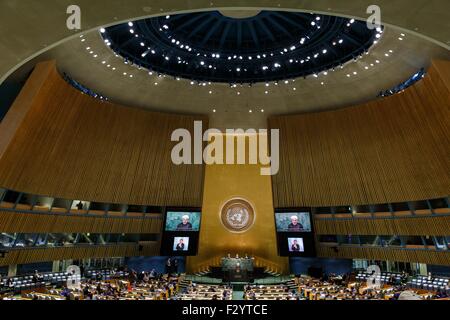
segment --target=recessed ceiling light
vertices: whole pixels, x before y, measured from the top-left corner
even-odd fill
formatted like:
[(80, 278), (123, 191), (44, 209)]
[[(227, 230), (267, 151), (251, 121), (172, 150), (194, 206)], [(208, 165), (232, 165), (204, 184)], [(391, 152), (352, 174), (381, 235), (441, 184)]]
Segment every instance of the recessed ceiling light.
[(261, 112), (264, 113), (264, 109), (261, 109)]
[(105, 31), (105, 28), (101, 28), (100, 31), (101, 33), (105, 33), (106, 29)]

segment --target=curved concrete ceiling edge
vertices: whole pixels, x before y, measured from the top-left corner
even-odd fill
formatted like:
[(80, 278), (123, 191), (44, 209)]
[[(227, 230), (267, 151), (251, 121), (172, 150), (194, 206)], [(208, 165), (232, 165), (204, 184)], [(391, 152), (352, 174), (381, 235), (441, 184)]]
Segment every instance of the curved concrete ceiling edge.
[[(322, 14), (327, 15), (333, 15), (348, 18), (352, 18), (361, 20), (365, 20), (367, 16), (363, 17), (358, 14), (348, 14), (333, 10), (327, 6), (327, 10), (319, 9), (297, 8), (281, 7), (283, 0), (279, 0), (280, 4), (277, 6), (230, 6), (232, 5), (200, 8), (195, 8), (183, 10), (177, 9), (172, 10), (167, 8), (164, 12), (161, 8), (159, 13), (123, 18), (110, 23), (103, 23), (93, 22), (96, 26), (71, 35), (61, 39), (47, 46), (24, 59), (19, 63), (13, 66), (0, 77), (0, 84), (4, 82), (7, 78), (22, 66), (33, 59), (65, 42), (80, 36), (82, 34), (93, 31), (100, 28), (114, 25), (125, 22), (171, 14), (207, 11), (224, 10), (266, 10), (291, 11)], [(400, 25), (382, 21), (383, 25), (415, 35), (440, 46), (450, 51), (450, 46), (443, 42), (437, 39), (435, 39), (425, 34)], [(183, 3), (183, 5), (188, 6), (191, 4)], [(445, 6), (445, 0), (441, 2)], [(321, 4), (315, 3), (312, 5), (319, 5)], [(259, 1), (263, 3), (268, 1)], [(320, 1), (323, 2), (331, 2), (329, 1)], [(450, 18), (446, 21), (450, 21)]]

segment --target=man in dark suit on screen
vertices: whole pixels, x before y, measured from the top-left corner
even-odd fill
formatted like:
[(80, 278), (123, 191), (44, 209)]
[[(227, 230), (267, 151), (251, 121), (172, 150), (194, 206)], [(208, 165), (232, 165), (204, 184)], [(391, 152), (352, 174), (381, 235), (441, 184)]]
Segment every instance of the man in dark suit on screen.
[(299, 252), (300, 250), (300, 245), (299, 245), (297, 240), (294, 240), (291, 247), (291, 251), (294, 252)]
[(182, 239), (180, 239), (178, 245), (177, 243), (176, 250), (179, 251), (183, 251), (185, 247), (184, 240)]
[(178, 224), (177, 229), (177, 231), (191, 231), (192, 229), (192, 225), (189, 221), (189, 217), (188, 215), (184, 215), (182, 218), (182, 222)]
[(294, 215), (291, 218), (291, 222), (288, 226), (288, 231), (303, 231), (303, 226), (298, 220), (298, 216)]

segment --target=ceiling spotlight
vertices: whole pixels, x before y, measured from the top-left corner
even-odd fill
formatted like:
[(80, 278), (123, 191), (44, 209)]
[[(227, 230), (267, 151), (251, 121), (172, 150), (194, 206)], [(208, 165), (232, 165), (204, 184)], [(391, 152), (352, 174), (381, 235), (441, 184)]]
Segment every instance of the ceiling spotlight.
[(105, 28), (101, 28), (100, 31), (101, 33), (105, 33), (106, 29), (105, 31)]
[(249, 109), (249, 113), (252, 113), (254, 111), (250, 110)]
[(264, 109), (261, 109), (261, 113), (264, 113)]
[(337, 42), (340, 44), (344, 43), (343, 42), (343, 39), (341, 39)]
[(213, 113), (216, 113), (216, 109), (213, 109)]
[(130, 29), (130, 33), (134, 34), (134, 30), (132, 29)]
[(133, 22), (128, 22), (128, 24), (131, 28), (133, 26)]
[(315, 20), (314, 22), (313, 20), (311, 23), (312, 26), (315, 26), (316, 24)]

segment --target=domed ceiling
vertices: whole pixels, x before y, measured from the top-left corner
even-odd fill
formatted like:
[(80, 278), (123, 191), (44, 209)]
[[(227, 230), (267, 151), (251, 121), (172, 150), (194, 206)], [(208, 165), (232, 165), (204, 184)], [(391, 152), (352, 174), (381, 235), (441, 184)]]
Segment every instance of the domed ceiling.
[(236, 17), (217, 11), (203, 12), (162, 16), (120, 24), (101, 30), (105, 43), (118, 55), (124, 58), (126, 62), (159, 73), (201, 82), (244, 83), (252, 83), (292, 79), (317, 73), (337, 67), (367, 52), (380, 36), (382, 29), (368, 29), (366, 22), (332, 16), (298, 12), (262, 11)]

